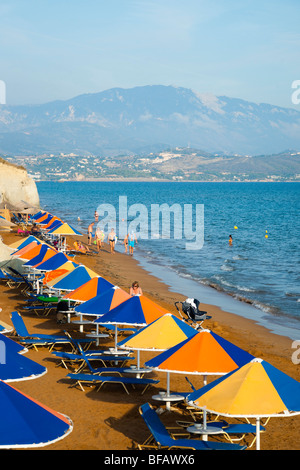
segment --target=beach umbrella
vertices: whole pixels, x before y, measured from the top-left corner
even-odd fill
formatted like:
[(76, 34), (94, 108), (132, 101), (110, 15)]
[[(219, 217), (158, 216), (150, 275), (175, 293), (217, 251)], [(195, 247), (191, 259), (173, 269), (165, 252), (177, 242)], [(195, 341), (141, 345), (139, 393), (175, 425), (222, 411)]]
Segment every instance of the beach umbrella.
[(39, 364), (35, 362), (23, 355), (18, 354), (17, 352), (13, 351), (11, 347), (7, 347), (7, 343), (5, 343), (5, 348), (4, 353), (0, 354), (0, 379), (6, 382), (20, 381), (25, 380), (34, 379), (40, 377), (46, 373), (47, 369)]
[(41, 210), (39, 211), (35, 214), (32, 217), (32, 219), (36, 220), (40, 218), (47, 213), (46, 212), (46, 211)]
[(13, 327), (4, 322), (5, 321), (0, 320), (0, 333), (5, 334), (5, 333), (9, 333), (13, 331)]
[(57, 269), (62, 265), (68, 261), (70, 261), (70, 258), (62, 252), (58, 252), (56, 255), (45, 261), (34, 266), (34, 269), (41, 271), (51, 271)]
[(34, 219), (35, 221), (35, 223), (40, 224), (45, 220), (47, 219), (50, 214), (49, 212), (44, 212), (44, 213), (39, 216), (39, 217)]
[(10, 385), (0, 380), (0, 413), (1, 417), (0, 424), (0, 448), (6, 449), (15, 448), (44, 447), (65, 437), (72, 432), (73, 428), (72, 421), (66, 416), (54, 411), (42, 404), (17, 390)]
[(0, 333), (0, 357), (4, 355), (8, 350), (14, 353), (22, 353), (28, 351), (24, 347), (17, 342), (6, 336), (2, 330)]
[[(82, 234), (77, 230), (67, 223), (63, 223), (63, 224), (56, 226), (50, 230), (48, 230), (48, 234), (55, 235), (59, 236), (59, 238), (66, 236), (71, 236), (75, 235), (78, 236), (82, 236)], [(66, 238), (65, 240), (65, 248), (66, 246)]]
[(118, 343), (118, 347), (119, 347), (131, 350), (137, 350), (137, 367), (140, 368), (140, 351), (164, 351), (187, 339), (188, 338), (197, 334), (196, 330), (185, 322), (181, 320), (177, 317), (169, 313), (167, 313), (140, 330), (134, 334)]
[(55, 218), (54, 220), (52, 219), (44, 228), (43, 226), (43, 230), (51, 230), (58, 227), (62, 225), (64, 223), (59, 219)]
[(46, 273), (45, 274), (43, 278), (43, 283), (44, 285), (48, 282), (65, 274), (73, 270), (77, 267), (79, 266), (79, 264), (74, 262), (75, 261), (68, 261), (63, 264), (57, 269), (50, 271)]
[(0, 228), (4, 228), (15, 227), (16, 225), (16, 224), (5, 219), (4, 217), (0, 216)]
[(108, 324), (115, 325), (115, 351), (117, 351), (117, 325), (141, 326), (145, 326), (151, 323), (158, 318), (169, 312), (143, 295), (140, 296), (133, 296), (108, 312), (101, 317), (95, 320), (95, 323)]
[(55, 235), (59, 235), (64, 236), (70, 235), (82, 236), (82, 234), (77, 230), (67, 223), (62, 223), (64, 224), (60, 225), (57, 227), (48, 231), (48, 233)]
[(52, 214), (48, 214), (45, 218), (43, 216), (39, 221), (38, 219), (37, 223), (44, 226), (48, 224), (49, 224), (50, 221), (53, 221), (54, 217)]
[(198, 390), (190, 394), (187, 398), (189, 403), (196, 407), (222, 416), (242, 418), (256, 418), (256, 450), (260, 449), (260, 419), (274, 417), (287, 417), (300, 414), (300, 383), (279, 370), (267, 362), (261, 359), (255, 358), (244, 365)]
[(31, 241), (30, 243), (17, 250), (10, 255), (14, 258), (21, 258), (21, 260), (23, 255), (24, 255), (35, 247), (39, 245), (41, 245), (42, 244), (35, 241)]
[[(32, 246), (30, 247), (31, 244), (29, 245), (27, 250), (25, 246), (22, 250), (19, 251), (22, 252), (16, 255), (20, 259), (25, 260), (25, 262), (30, 260), (40, 254), (40, 253), (42, 249), (42, 253), (45, 253), (46, 249), (46, 245), (39, 243), (41, 244), (37, 244), (34, 242), (32, 242)], [(16, 256), (15, 254), (12, 255)]]
[(191, 374), (203, 376), (204, 384), (206, 384), (208, 375), (224, 375), (253, 359), (252, 355), (238, 347), (209, 330), (203, 329), (196, 334), (146, 362), (146, 366), (158, 371), (163, 371), (167, 372), (167, 396), (170, 396), (170, 372), (179, 373), (187, 375)]
[(87, 282), (83, 284), (73, 291), (67, 294), (65, 294), (63, 298), (71, 301), (78, 302), (84, 302), (103, 293), (114, 286), (114, 285), (101, 276), (93, 278)]
[(11, 248), (15, 248), (16, 250), (17, 251), (28, 245), (32, 242), (37, 242), (35, 243), (40, 244), (41, 242), (39, 239), (32, 235), (27, 236), (24, 240), (22, 239), (9, 245)]
[(43, 244), (37, 246), (37, 251), (39, 251), (36, 255), (32, 257), (33, 254), (35, 249), (31, 250), (28, 254), (27, 252), (27, 257), (32, 256), (24, 263), (23, 267), (32, 267), (40, 263), (49, 259), (57, 254), (56, 250), (53, 250), (55, 249), (49, 247), (48, 245)]
[(117, 286), (114, 286), (109, 288), (103, 292), (99, 295), (97, 295), (75, 307), (75, 312), (86, 315), (89, 315), (99, 317), (103, 315), (112, 309), (116, 307), (126, 300), (130, 299), (130, 295), (125, 291)]
[(49, 288), (54, 289), (61, 291), (72, 291), (86, 282), (91, 279), (98, 276), (95, 272), (88, 268), (82, 265), (81, 265), (72, 270), (62, 275), (45, 283)]

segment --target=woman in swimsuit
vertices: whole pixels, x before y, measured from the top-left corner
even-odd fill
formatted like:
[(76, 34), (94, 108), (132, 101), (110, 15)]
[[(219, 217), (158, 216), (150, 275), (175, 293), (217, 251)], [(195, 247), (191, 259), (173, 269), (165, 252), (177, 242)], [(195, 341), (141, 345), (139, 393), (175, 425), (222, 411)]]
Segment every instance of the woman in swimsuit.
[(142, 294), (142, 290), (139, 286), (139, 284), (136, 280), (135, 282), (133, 282), (131, 287), (130, 290), (130, 294), (131, 296), (142, 295), (143, 293)]

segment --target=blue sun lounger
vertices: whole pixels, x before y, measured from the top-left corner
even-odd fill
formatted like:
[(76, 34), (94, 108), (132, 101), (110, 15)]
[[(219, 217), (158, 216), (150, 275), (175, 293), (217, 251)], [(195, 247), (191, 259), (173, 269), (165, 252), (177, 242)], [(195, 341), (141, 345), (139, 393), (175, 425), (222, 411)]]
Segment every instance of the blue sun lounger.
[(55, 345), (60, 344), (71, 344), (71, 339), (65, 336), (60, 336), (44, 334), (30, 334), (27, 329), (22, 317), (17, 311), (12, 311), (10, 317), (16, 333), (19, 338), (19, 340), (22, 344), (26, 344), (28, 346), (32, 346), (36, 349), (36, 345), (43, 345), (49, 347), (50, 351)]
[[(94, 374), (71, 374), (73, 373), (67, 375), (67, 377), (76, 381), (76, 385), (78, 384), (83, 391), (82, 382), (88, 383), (93, 385), (100, 384), (96, 391), (99, 391), (105, 383), (116, 383), (122, 385), (127, 394), (129, 394), (128, 387), (127, 389), (126, 385), (146, 385), (142, 391), (143, 395), (149, 385), (153, 385), (159, 383), (159, 380), (120, 376), (121, 377), (105, 376)], [(102, 370), (102, 372), (110, 372), (110, 368), (106, 368), (106, 371)]]
[(171, 435), (162, 422), (156, 412), (149, 403), (144, 403), (139, 409), (143, 419), (151, 433), (151, 434), (143, 444), (138, 444), (138, 449), (180, 449), (207, 450), (243, 450), (247, 447), (237, 444), (189, 439), (176, 439)]

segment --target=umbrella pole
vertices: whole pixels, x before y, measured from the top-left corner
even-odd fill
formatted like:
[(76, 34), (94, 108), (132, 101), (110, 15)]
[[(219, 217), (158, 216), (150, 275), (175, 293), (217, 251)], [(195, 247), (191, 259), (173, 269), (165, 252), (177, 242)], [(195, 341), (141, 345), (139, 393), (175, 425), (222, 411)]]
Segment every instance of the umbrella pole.
[(115, 349), (117, 352), (117, 337), (118, 333), (117, 328), (117, 323), (115, 326)]
[(260, 450), (260, 419), (258, 416), (256, 419), (256, 450)]
[(139, 371), (140, 367), (140, 350), (137, 350), (137, 368)]

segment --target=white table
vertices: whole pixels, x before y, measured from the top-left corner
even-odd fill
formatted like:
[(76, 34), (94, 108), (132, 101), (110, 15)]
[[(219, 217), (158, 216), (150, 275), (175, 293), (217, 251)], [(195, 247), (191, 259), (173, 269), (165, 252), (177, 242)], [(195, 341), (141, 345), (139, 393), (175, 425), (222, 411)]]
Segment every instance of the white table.
[(83, 332), (83, 329), (84, 325), (90, 324), (93, 323), (87, 320), (74, 320), (70, 323), (74, 324), (79, 325), (79, 331), (82, 332)]
[(202, 436), (202, 440), (203, 440), (207, 441), (208, 437), (208, 435), (212, 435), (221, 434), (224, 432), (221, 426), (215, 425), (217, 426), (215, 426), (208, 424), (201, 424), (196, 423), (186, 429), (188, 430), (187, 431), (194, 434), (198, 434)]
[(99, 339), (102, 338), (106, 338), (110, 336), (108, 334), (100, 333), (96, 332), (91, 332), (87, 334), (86, 333), (86, 337), (90, 338), (95, 339), (97, 347), (99, 344)]
[(136, 374), (136, 378), (141, 378), (145, 373), (149, 373), (152, 372), (152, 369), (148, 368), (139, 368), (135, 365), (133, 365), (123, 371), (126, 373)]
[(152, 398), (153, 399), (157, 401), (165, 402), (166, 404), (166, 408), (169, 412), (171, 408), (171, 402), (175, 402), (182, 401), (186, 398), (185, 397), (179, 394), (169, 394), (166, 392), (160, 392), (156, 395), (153, 395)]

